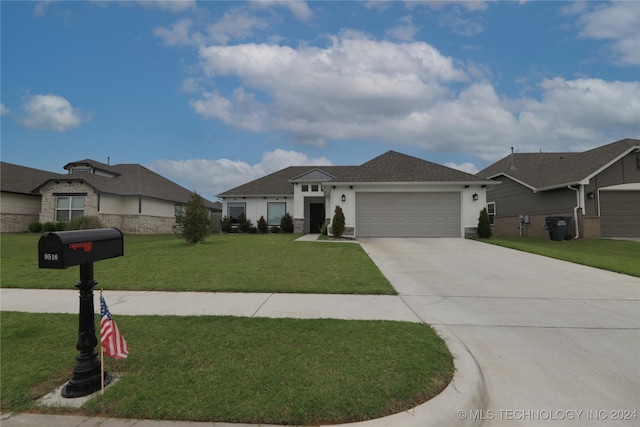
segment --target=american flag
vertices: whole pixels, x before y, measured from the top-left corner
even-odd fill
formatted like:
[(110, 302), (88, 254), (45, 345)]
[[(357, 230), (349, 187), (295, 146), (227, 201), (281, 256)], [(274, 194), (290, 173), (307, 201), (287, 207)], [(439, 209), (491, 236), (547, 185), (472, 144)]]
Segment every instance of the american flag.
[(129, 347), (124, 338), (121, 334), (117, 326), (110, 313), (102, 294), (100, 296), (101, 315), (100, 330), (102, 348), (105, 355), (118, 359), (126, 358), (129, 352)]

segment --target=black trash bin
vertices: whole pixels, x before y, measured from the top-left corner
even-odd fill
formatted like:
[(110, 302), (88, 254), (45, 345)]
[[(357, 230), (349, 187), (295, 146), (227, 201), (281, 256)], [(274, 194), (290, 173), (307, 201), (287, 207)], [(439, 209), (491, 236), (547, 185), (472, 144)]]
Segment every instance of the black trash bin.
[(569, 229), (572, 217), (552, 216), (554, 217), (545, 217), (545, 227), (549, 232), (550, 240), (560, 241), (564, 240), (568, 240), (572, 239)]

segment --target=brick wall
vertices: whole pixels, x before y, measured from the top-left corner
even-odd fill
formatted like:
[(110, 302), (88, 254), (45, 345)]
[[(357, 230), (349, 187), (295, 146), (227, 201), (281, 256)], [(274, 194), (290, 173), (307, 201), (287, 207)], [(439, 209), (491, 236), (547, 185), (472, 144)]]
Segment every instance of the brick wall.
[(172, 234), (175, 221), (175, 217), (164, 217), (144, 215), (127, 215), (105, 214), (98, 214), (98, 217), (103, 225), (109, 227), (116, 227), (126, 234)]
[(0, 215), (0, 233), (15, 233), (24, 232), (28, 231), (28, 225), (32, 222), (39, 221), (39, 216), (36, 214), (16, 214), (4, 213)]
[(43, 223), (56, 221), (55, 216), (56, 198), (55, 194), (79, 194), (86, 193), (84, 212), (84, 216), (96, 216), (98, 213), (98, 196), (94, 193), (92, 188), (88, 185), (77, 181), (67, 181), (61, 180), (57, 183), (50, 184), (41, 191), (42, 196), (41, 209), (39, 217), (39, 221)]

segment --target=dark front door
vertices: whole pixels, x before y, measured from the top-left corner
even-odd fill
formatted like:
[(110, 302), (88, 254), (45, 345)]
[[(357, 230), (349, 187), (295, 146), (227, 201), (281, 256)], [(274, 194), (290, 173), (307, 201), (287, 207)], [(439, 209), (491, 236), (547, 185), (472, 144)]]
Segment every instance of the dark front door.
[(310, 233), (320, 233), (320, 228), (324, 225), (325, 217), (325, 213), (324, 204), (320, 203), (310, 203)]

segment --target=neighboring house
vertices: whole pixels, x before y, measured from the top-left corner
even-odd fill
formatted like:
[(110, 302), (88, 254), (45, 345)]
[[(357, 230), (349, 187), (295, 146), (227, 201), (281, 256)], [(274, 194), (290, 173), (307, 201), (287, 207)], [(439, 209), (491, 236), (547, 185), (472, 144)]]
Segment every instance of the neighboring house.
[[(67, 164), (64, 168), (69, 173), (60, 174), (33, 169), (2, 162), (1, 166), (2, 180), (1, 185), (2, 193), (2, 232), (13, 232), (26, 231), (29, 223), (33, 221), (48, 222), (66, 221), (79, 216), (97, 216), (103, 225), (118, 228), (127, 234), (154, 234), (171, 233), (176, 217), (182, 210), (183, 206), (191, 200), (193, 193), (186, 189), (138, 164), (109, 165), (88, 159)], [(222, 204), (205, 200), (205, 206), (211, 211), (213, 224), (218, 226)]]
[(241, 212), (254, 223), (262, 216), (272, 225), (279, 225), (280, 219), (287, 212), (294, 218), (294, 231), (301, 233), (318, 233), (323, 224), (330, 225), (336, 206), (340, 206), (344, 212), (346, 229), (344, 235), (348, 237), (461, 237), (475, 233), (480, 212), (485, 205), (485, 187), (495, 182), (417, 158), (391, 151), (359, 166), (292, 166), (217, 195), (223, 200), (223, 214), (235, 220)]
[(499, 180), (501, 184), (487, 191), (487, 206), (493, 225), (493, 233), (499, 235), (524, 235), (542, 237), (548, 236), (545, 226), (545, 216), (564, 216), (572, 218), (569, 234), (573, 237), (589, 238), (612, 237), (640, 237), (640, 140), (625, 139), (580, 153), (512, 153), (477, 174), (483, 178)]

